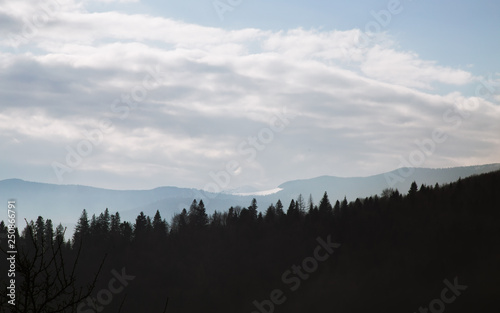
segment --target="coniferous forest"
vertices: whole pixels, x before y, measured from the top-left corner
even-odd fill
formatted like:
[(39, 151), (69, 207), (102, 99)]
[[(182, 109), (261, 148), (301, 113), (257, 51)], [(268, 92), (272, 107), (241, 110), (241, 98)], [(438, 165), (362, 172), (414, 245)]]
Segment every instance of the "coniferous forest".
[[(329, 199), (327, 193), (317, 201), (301, 195), (289, 203), (277, 203), (263, 209), (255, 200), (246, 207), (233, 207), (207, 215), (203, 201), (195, 198), (190, 206), (167, 222), (158, 211), (154, 216), (139, 215), (133, 223), (122, 221), (119, 214), (105, 210), (98, 216), (89, 216), (83, 211), (74, 232), (52, 224), (50, 216), (40, 216), (36, 221), (18, 222), (17, 238), (16, 307), (8, 306), (4, 291), (0, 300), (2, 312), (158, 312), (288, 312), (500, 312), (500, 171), (459, 180), (449, 185), (424, 186), (413, 183), (410, 190), (403, 192), (386, 188), (382, 194), (363, 199)], [(2, 253), (0, 268), (9, 268), (8, 260)], [(2, 276), (2, 290), (7, 290), (9, 280)], [(2, 221), (0, 232), (8, 232)]]

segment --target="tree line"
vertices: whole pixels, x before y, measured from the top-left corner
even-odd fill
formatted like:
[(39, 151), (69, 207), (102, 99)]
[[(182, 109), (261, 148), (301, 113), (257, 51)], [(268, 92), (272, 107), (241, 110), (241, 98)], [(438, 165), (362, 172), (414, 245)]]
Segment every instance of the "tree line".
[[(65, 231), (61, 224), (54, 228), (51, 220), (41, 217), (28, 223), (17, 237), (20, 259), (18, 293), (19, 305), (11, 312), (78, 312), (98, 311), (85, 301), (94, 301), (103, 312), (163, 312), (167, 301), (169, 312), (264, 312), (254, 304), (269, 297), (269, 291), (278, 288), (286, 289), (280, 274), (313, 253), (317, 238), (330, 236), (332, 240), (342, 244), (339, 250), (304, 281), (299, 290), (286, 293), (287, 301), (272, 308), (274, 312), (362, 312), (378, 307), (390, 312), (414, 311), (439, 295), (443, 279), (457, 277), (471, 287), (454, 303), (447, 306), (447, 312), (497, 308), (495, 292), (500, 272), (496, 265), (499, 261), (500, 223), (500, 171), (459, 180), (447, 185), (419, 186), (414, 181), (406, 194), (389, 188), (378, 195), (349, 201), (345, 198), (331, 202), (326, 191), (317, 204), (310, 196), (306, 201), (301, 194), (285, 207), (280, 200), (260, 211), (254, 198), (247, 208), (236, 206), (208, 215), (203, 201), (195, 198), (191, 205), (167, 222), (158, 210), (152, 218), (141, 212), (133, 223), (121, 220), (119, 212), (110, 213), (108, 209), (90, 217), (84, 209), (70, 238), (64, 239)], [(115, 273), (123, 269), (134, 279), (105, 305), (96, 298), (100, 290), (106, 290)], [(2, 296), (0, 304), (5, 308), (7, 299)], [(5, 224), (0, 222), (0, 232), (6, 231)], [(6, 269), (4, 257), (0, 263)]]

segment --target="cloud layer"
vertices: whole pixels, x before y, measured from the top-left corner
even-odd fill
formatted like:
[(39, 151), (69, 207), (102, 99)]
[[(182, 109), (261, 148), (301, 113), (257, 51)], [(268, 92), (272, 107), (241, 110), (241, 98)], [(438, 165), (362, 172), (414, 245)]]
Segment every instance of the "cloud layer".
[[(500, 109), (497, 98), (488, 97), (479, 78), (466, 71), (442, 66), (431, 60), (422, 60), (415, 52), (401, 51), (387, 34), (371, 34), (369, 42), (360, 43), (360, 30), (334, 31), (295, 29), (277, 32), (255, 29), (228, 30), (200, 26), (159, 17), (111, 12), (89, 13), (83, 4), (67, 0), (56, 0), (43, 9), (30, 1), (2, 2), (0, 14), (6, 22), (0, 24), (0, 93), (0, 148), (7, 153), (0, 158), (3, 178), (15, 177), (48, 182), (78, 183), (111, 188), (151, 188), (162, 184), (203, 188), (213, 181), (225, 189), (249, 184), (263, 189), (274, 187), (286, 180), (323, 175), (353, 176), (373, 174), (396, 168), (417, 150), (426, 156), (420, 166), (438, 167), (497, 162), (500, 149)], [(415, 143), (431, 139), (435, 129), (445, 132), (446, 138), (427, 154)], [(69, 166), (67, 156), (80, 148), (81, 161), (75, 166)], [(67, 167), (60, 181), (54, 170), (54, 162)], [(466, 97), (461, 90), (477, 88), (481, 97)], [(457, 90), (450, 93), (439, 92), (442, 85)], [(89, 152), (82, 142), (94, 142)]]

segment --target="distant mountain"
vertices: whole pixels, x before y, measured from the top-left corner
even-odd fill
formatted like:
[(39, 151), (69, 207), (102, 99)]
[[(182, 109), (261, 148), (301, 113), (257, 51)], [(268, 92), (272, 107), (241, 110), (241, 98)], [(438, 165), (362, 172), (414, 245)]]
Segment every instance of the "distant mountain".
[(282, 199), (291, 198), (295, 198), (301, 193), (307, 201), (309, 193), (315, 202), (319, 201), (325, 191), (327, 191), (331, 202), (345, 197), (349, 200), (354, 200), (359, 197), (365, 197), (378, 194), (379, 196), (384, 188), (390, 188), (396, 189), (405, 194), (410, 188), (411, 183), (414, 181), (420, 186), (421, 184), (430, 185), (450, 183), (458, 179), (490, 172), (500, 170), (500, 164), (491, 164), (487, 165), (446, 168), (439, 169), (419, 168), (405, 168), (399, 169), (386, 173), (365, 177), (352, 177), (348, 178), (329, 176), (323, 176), (310, 179), (296, 180), (287, 182), (280, 185), (283, 190), (274, 195)]
[(150, 190), (112, 190), (76, 185), (60, 185), (30, 182), (17, 179), (0, 180), (0, 202), (5, 203), (11, 199), (16, 199), (17, 205), (19, 226), (23, 219), (35, 220), (39, 215), (67, 225), (74, 225), (84, 208), (90, 214), (98, 214), (108, 207), (111, 213), (119, 211), (123, 220), (134, 221), (140, 211), (152, 216), (157, 209), (169, 221), (172, 216), (184, 208), (188, 209), (193, 199), (203, 199), (208, 213), (227, 210), (231, 206), (249, 206), (252, 198), (256, 198), (260, 210), (264, 211), (269, 205), (280, 199), (287, 210), (290, 199), (296, 199), (300, 193), (306, 202), (311, 194), (316, 204), (326, 190), (332, 203), (345, 197), (349, 200), (379, 194), (386, 188), (394, 188), (405, 194), (408, 191), (412, 182), (429, 185), (448, 183), (469, 176), (500, 170), (500, 164), (490, 164), (488, 165), (435, 169), (422, 168), (404, 169), (367, 177), (353, 177), (349, 178), (326, 176), (285, 182), (271, 191), (260, 192), (247, 187), (218, 194), (210, 193), (196, 189), (169, 187), (161, 187)]

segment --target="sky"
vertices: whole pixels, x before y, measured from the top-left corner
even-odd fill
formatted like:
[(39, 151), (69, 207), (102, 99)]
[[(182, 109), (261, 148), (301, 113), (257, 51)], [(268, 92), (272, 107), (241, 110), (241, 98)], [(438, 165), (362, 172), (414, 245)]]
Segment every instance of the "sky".
[(128, 1), (106, 0), (0, 0), (0, 180), (14, 178), (56, 184), (77, 184), (114, 189), (149, 189), (161, 186), (191, 187), (214, 191), (237, 189), (245, 185), (260, 190), (271, 189), (286, 181), (328, 175), (349, 177), (374, 175), (403, 167), (447, 167), (500, 163), (500, 36), (500, 2), (495, 0), (465, 1), (384, 0), (368, 1), (242, 0)]

